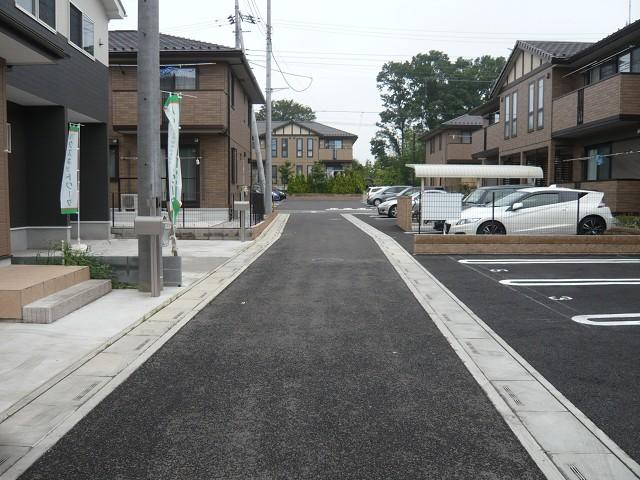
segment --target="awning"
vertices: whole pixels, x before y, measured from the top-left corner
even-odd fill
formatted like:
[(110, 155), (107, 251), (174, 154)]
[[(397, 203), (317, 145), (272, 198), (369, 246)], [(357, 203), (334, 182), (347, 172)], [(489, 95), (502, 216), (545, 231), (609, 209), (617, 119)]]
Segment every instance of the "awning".
[(415, 169), (415, 176), (418, 178), (522, 178), (543, 179), (543, 171), (540, 167), (513, 165), (488, 165), (466, 164), (409, 164), (405, 166)]

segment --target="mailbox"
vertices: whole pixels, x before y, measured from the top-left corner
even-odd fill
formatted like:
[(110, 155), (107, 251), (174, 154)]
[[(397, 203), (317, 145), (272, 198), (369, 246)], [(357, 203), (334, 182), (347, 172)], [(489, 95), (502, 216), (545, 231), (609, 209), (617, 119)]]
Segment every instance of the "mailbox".
[(250, 208), (250, 202), (248, 201), (238, 201), (234, 202), (234, 209), (238, 211), (248, 211)]
[(144, 235), (159, 236), (163, 235), (164, 231), (163, 217), (159, 216), (139, 216), (134, 218), (134, 233), (137, 235)]

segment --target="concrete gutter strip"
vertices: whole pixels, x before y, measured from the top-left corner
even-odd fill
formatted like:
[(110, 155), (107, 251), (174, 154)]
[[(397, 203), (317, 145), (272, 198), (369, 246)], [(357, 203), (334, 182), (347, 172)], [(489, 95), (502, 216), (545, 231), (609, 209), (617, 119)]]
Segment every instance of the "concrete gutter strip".
[[(40, 387), (11, 408), (12, 412), (0, 419), (0, 439), (4, 424), (19, 416), (23, 408), (38, 403), (38, 398), (64, 379), (91, 376), (104, 376), (111, 377), (100, 389), (85, 398), (82, 405), (67, 405), (66, 415), (59, 419), (59, 423), (49, 428), (37, 442), (19, 449), (11, 445), (4, 446), (0, 443), (0, 458), (4, 453), (16, 456), (7, 463), (11, 466), (0, 476), (0, 480), (16, 479), (103, 399), (123, 382), (141, 365), (170, 339), (202, 309), (223, 291), (247, 268), (281, 237), (289, 216), (280, 214), (271, 223), (257, 240), (250, 242), (234, 256), (185, 289), (179, 292), (149, 312), (106, 342)], [(113, 352), (104, 351), (126, 341), (131, 336), (157, 337), (145, 343), (146, 349), (140, 349), (139, 345), (132, 351), (122, 351), (116, 348)], [(119, 360), (122, 368), (111, 375), (94, 373), (102, 368), (103, 358)], [(22, 428), (33, 431), (33, 424)]]
[(517, 437), (546, 476), (551, 479), (576, 478), (581, 479), (596, 478), (600, 480), (640, 480), (640, 466), (491, 329), (392, 238), (352, 215), (344, 214), (344, 218), (373, 238), (406, 284), (445, 337)]

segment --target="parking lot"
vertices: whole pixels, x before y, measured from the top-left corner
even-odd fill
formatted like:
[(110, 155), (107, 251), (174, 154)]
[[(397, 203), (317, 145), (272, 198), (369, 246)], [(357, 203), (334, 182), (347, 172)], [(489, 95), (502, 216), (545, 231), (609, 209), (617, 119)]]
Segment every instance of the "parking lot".
[[(640, 462), (640, 369), (637, 364), (640, 344), (640, 257), (620, 256), (441, 256), (414, 257), (450, 290), (635, 460)], [(400, 231), (393, 222), (365, 215), (358, 217), (395, 238), (406, 249), (412, 252), (413, 236)]]

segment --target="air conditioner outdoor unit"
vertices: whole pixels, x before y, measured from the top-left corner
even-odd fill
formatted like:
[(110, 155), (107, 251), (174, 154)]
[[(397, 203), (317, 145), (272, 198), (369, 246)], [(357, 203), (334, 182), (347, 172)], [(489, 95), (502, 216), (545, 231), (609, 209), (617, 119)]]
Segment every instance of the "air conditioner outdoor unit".
[(120, 211), (133, 211), (138, 212), (138, 199), (137, 194), (120, 194)]

